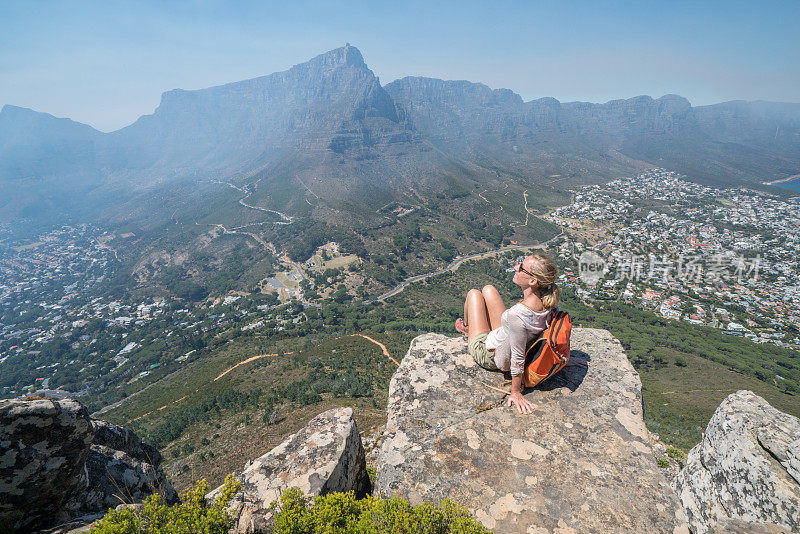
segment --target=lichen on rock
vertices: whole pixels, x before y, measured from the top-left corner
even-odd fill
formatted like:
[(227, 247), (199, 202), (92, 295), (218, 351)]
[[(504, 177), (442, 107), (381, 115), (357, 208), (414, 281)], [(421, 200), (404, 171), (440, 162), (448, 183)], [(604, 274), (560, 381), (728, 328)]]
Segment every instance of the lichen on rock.
[(139, 502), (154, 492), (160, 492), (167, 502), (175, 502), (177, 495), (160, 468), (161, 455), (141, 441), (132, 431), (103, 421), (91, 419), (85, 407), (73, 399), (56, 400), (40, 398), (33, 400), (0, 400), (0, 524), (7, 521), (16, 529), (22, 531), (62, 524), (67, 525), (79, 518), (78, 524), (86, 523), (122, 502)]
[[(242, 485), (240, 492), (235, 495), (229, 509), (236, 522), (232, 532), (243, 533), (268, 532), (273, 513), (270, 505), (278, 500), (282, 492), (292, 487), (298, 487), (307, 496), (323, 495), (328, 493), (353, 491), (360, 498), (371, 492), (371, 486), (366, 468), (364, 447), (351, 408), (335, 408), (319, 414), (304, 427), (264, 455), (248, 463), (238, 478)], [(206, 497), (213, 498), (220, 487)]]
[(701, 442), (690, 451), (686, 465), (673, 483), (686, 511), (691, 529), (698, 534), (721, 531), (732, 531), (734, 524), (743, 532), (797, 532), (800, 528), (800, 419), (774, 409), (762, 398), (749, 391), (740, 391), (727, 397), (717, 409), (709, 422)]
[(684, 517), (673, 491), (657, 467), (648, 431), (644, 425), (640, 380), (618, 341), (605, 330), (574, 328), (572, 335), (573, 353), (590, 360), (588, 369), (570, 367), (524, 395), (533, 405), (533, 414), (523, 416), (501, 404), (502, 394), (491, 388), (503, 387), (503, 375), (479, 368), (467, 353), (465, 340), (432, 334), (416, 337), (390, 384), (387, 424), (381, 448), (375, 490), (387, 496), (396, 495), (415, 503), (449, 498), (469, 508), (484, 525), (499, 532), (687, 532)]

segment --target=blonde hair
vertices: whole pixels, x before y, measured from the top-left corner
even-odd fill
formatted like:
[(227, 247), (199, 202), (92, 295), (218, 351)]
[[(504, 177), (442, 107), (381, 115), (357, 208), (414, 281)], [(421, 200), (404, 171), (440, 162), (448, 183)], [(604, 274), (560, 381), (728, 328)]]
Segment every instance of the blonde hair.
[(555, 282), (558, 274), (557, 266), (554, 260), (550, 256), (537, 252), (528, 257), (535, 259), (529, 272), (537, 279), (541, 293), (541, 300), (545, 308), (550, 309), (555, 308), (558, 304), (560, 300), (560, 289)]

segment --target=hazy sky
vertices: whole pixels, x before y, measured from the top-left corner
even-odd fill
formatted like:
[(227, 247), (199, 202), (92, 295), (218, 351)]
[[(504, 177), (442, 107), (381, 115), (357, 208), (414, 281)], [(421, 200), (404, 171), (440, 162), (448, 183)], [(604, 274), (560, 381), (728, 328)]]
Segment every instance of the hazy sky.
[(195, 89), (260, 76), (285, 69), (347, 42), (357, 46), (383, 83), (408, 75), (470, 80), (517, 91), (527, 100), (544, 96), (598, 102), (644, 94), (655, 96), (676, 92), (698, 105), (736, 99), (800, 102), (800, 1), (771, 2), (697, 1), (576, 2), (490, 1), (303, 2), (298, 0), (237, 2), (208, 1), (71, 1), (1, 0), (0, 5), (0, 105), (8, 103), (71, 118), (109, 132), (155, 110), (162, 92), (174, 88)]

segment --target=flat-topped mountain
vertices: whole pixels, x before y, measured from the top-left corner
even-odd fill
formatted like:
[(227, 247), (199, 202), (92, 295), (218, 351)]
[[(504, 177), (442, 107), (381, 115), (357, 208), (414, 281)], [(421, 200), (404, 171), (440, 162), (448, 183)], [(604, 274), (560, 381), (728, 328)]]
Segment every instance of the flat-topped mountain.
[(201, 169), (209, 170), (235, 168), (266, 161), (288, 148), (328, 148), (332, 138), (363, 130), (368, 124), (398, 123), (401, 115), (355, 47), (347, 46), (323, 54), (288, 70), (257, 78), (199, 90), (176, 89), (163, 93), (160, 104), (153, 114), (144, 116), (125, 128), (106, 134), (85, 125), (12, 106), (5, 106), (0, 114), (0, 147), (3, 151), (3, 177), (7, 179), (46, 174), (61, 174), (71, 169), (66, 163), (81, 163), (84, 169), (105, 168), (118, 171), (128, 169)]
[[(657, 99), (644, 96), (598, 104), (540, 99), (527, 102), (512, 91), (469, 82), (407, 77), (383, 86), (355, 47), (348, 44), (279, 73), (205, 89), (165, 91), (157, 110), (112, 133), (102, 133), (88, 126), (8, 105), (0, 113), (0, 184), (5, 202), (0, 208), (0, 220), (17, 221), (20, 217), (58, 222), (77, 213), (84, 220), (112, 210), (115, 219), (132, 220), (139, 216), (123, 203), (156, 187), (150, 197), (164, 196), (163, 188), (180, 182), (183, 196), (202, 198), (208, 193), (199, 184), (235, 177), (258, 184), (271, 208), (298, 212), (309, 194), (330, 203), (342, 222), (396, 200), (430, 197), (465, 179), (466, 191), (492, 180), (514, 175), (533, 185), (558, 174), (562, 185), (591, 182), (658, 164), (688, 173), (691, 179), (725, 184), (754, 183), (796, 174), (800, 164), (800, 104), (734, 102), (693, 108), (685, 98), (670, 94)], [(165, 221), (170, 209), (148, 211), (148, 222)]]
[(177, 89), (164, 93), (159, 106), (152, 115), (142, 117), (133, 124), (110, 135), (110, 142), (128, 156), (127, 165), (143, 168), (152, 166), (218, 169), (243, 167), (268, 161), (288, 149), (327, 149), (334, 137), (342, 136), (350, 143), (355, 134), (384, 129), (400, 131), (398, 110), (356, 48), (346, 46), (323, 54), (285, 71), (253, 79), (195, 91)]

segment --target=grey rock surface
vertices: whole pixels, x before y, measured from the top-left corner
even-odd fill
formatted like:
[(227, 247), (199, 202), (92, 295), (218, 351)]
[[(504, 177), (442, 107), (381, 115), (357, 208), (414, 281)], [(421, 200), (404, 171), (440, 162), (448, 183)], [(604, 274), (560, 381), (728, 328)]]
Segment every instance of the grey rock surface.
[(692, 531), (699, 533), (723, 531), (733, 524), (744, 525), (741, 531), (764, 531), (768, 528), (781, 528), (794, 532), (800, 531), (800, 480), (797, 475), (800, 464), (800, 419), (774, 409), (762, 398), (748, 391), (740, 391), (727, 397), (717, 409), (709, 422), (701, 442), (690, 451), (686, 465), (673, 483), (684, 508)]
[(106, 510), (124, 503), (139, 503), (152, 493), (160, 493), (168, 503), (178, 502), (178, 494), (167, 481), (161, 467), (162, 456), (156, 449), (142, 442), (135, 433), (124, 427), (100, 420), (91, 420), (95, 433), (90, 452), (86, 464), (89, 481), (88, 489), (73, 503), (77, 513), (90, 513), (97, 510)]
[(9, 521), (17, 530), (23, 530), (61, 525), (65, 528), (93, 521), (98, 515), (122, 503), (139, 502), (154, 492), (160, 492), (168, 502), (176, 502), (177, 495), (160, 468), (161, 456), (155, 449), (145, 444), (130, 430), (104, 421), (90, 419), (85, 407), (74, 400), (0, 400), (0, 521)]
[(9, 522), (18, 530), (28, 530), (51, 521), (56, 517), (63, 517), (63, 506), (87, 487), (88, 480), (84, 468), (93, 436), (93, 430), (87, 410), (75, 400), (54, 401), (47, 399), (29, 401), (7, 400), (0, 401), (0, 523)]
[(159, 465), (162, 460), (162, 456), (155, 448), (142, 442), (138, 436), (132, 431), (122, 426), (113, 424), (103, 420), (92, 419), (92, 424), (94, 431), (94, 436), (92, 444), (120, 451), (124, 451), (133, 458), (155, 465)]
[[(268, 509), (271, 503), (278, 500), (282, 492), (292, 487), (299, 487), (308, 497), (333, 492), (354, 491), (359, 498), (369, 493), (371, 489), (366, 467), (363, 444), (351, 408), (335, 408), (317, 415), (303, 428), (266, 454), (248, 463), (238, 478), (242, 484), (242, 489), (234, 498), (229, 508), (236, 520), (233, 531), (242, 533), (267, 532), (272, 515)], [(212, 498), (219, 492), (218, 488), (206, 497)]]
[(522, 416), (498, 403), (504, 395), (488, 387), (503, 387), (503, 374), (480, 369), (467, 353), (465, 340), (430, 333), (415, 338), (390, 384), (387, 424), (380, 452), (375, 491), (387, 495), (399, 495), (414, 503), (449, 498), (469, 508), (484, 525), (502, 533), (591, 532), (689, 532), (675, 494), (658, 469), (642, 416), (641, 382), (618, 341), (605, 330), (574, 328), (572, 335), (573, 354), (590, 360), (588, 370), (572, 366), (542, 385), (524, 394), (534, 407), (532, 415)]

